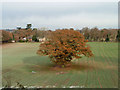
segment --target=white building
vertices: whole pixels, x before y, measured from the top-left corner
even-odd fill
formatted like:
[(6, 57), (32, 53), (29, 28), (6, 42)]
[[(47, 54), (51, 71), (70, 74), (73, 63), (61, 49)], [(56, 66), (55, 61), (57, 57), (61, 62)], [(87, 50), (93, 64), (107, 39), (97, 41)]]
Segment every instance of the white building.
[(45, 36), (44, 38), (39, 38), (39, 40), (38, 38), (39, 42), (44, 42), (46, 40)]
[(27, 40), (25, 36), (24, 38), (22, 39), (26, 41)]

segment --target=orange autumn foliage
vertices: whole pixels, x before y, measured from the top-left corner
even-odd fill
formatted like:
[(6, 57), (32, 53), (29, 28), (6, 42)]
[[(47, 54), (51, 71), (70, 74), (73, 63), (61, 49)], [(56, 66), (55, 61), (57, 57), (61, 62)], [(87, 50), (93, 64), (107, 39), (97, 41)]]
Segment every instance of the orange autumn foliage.
[(13, 36), (11, 32), (3, 30), (1, 30), (1, 32), (2, 42), (8, 42), (12, 40), (13, 38)]
[(64, 66), (72, 60), (74, 59), (72, 58), (81, 58), (82, 56), (83, 55), (88, 57), (93, 56), (92, 51), (91, 51), (89, 46), (85, 43), (87, 42), (84, 37), (80, 32), (74, 30), (62, 29), (64, 30), (60, 30), (52, 31), (48, 38), (50, 39), (44, 42), (45, 43), (40, 44), (40, 48), (37, 53), (41, 55), (49, 55), (49, 56), (51, 59), (51, 61), (59, 65), (64, 65)]

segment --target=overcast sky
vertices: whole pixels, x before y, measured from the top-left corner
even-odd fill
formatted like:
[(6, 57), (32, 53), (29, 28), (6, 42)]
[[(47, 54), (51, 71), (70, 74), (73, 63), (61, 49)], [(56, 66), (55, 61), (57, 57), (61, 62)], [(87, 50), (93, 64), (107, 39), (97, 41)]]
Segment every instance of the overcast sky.
[(72, 27), (76, 29), (80, 29), (84, 27), (88, 27), (93, 28), (91, 27), (106, 28), (117, 28), (118, 26), (118, 3), (116, 2), (15, 2), (6, 2), (2, 3), (2, 27), (0, 27), (1, 28), (16, 28), (16, 26), (18, 26), (25, 27), (27, 23), (29, 23), (33, 24), (33, 27), (39, 28), (44, 27), (54, 30), (54, 29), (63, 28), (70, 28)]

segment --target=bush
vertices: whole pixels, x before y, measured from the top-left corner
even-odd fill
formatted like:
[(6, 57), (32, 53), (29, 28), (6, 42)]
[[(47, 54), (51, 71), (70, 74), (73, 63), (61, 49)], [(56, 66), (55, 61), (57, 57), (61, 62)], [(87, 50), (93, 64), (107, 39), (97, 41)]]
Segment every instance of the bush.
[(25, 42), (27, 41), (21, 40), (18, 41), (21, 42)]
[(35, 35), (32, 37), (32, 39), (33, 41), (38, 42), (39, 42), (39, 41)]

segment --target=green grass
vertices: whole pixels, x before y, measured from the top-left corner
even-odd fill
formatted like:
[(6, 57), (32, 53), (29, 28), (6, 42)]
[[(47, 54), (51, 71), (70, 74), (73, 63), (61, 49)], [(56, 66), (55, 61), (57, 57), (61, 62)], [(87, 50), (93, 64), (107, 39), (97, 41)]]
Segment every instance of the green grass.
[[(74, 60), (73, 63), (74, 61), (73, 67), (72, 65), (70, 69), (63, 70), (65, 69), (56, 69), (53, 64), (47, 56), (40, 56), (36, 54), (36, 52), (39, 48), (39, 43), (16, 43), (3, 45), (2, 52), (2, 58), (3, 82), (3, 86), (6, 85), (7, 81), (9, 81), (12, 83), (10, 84), (16, 86), (16, 82), (18, 82), (25, 86), (34, 86), (51, 87), (55, 86), (55, 87), (59, 88), (72, 86), (76, 86), (88, 88), (114, 88), (118, 87), (118, 43), (114, 43), (94, 42), (89, 42), (88, 44), (90, 45), (92, 50), (94, 54), (94, 57), (90, 58), (84, 57), (78, 60)], [(56, 74), (62, 71), (65, 74)], [(34, 71), (37, 73), (32, 73), (32, 71)]]

